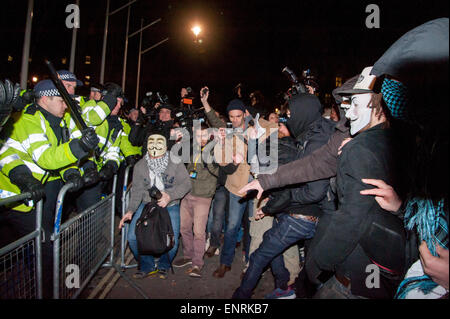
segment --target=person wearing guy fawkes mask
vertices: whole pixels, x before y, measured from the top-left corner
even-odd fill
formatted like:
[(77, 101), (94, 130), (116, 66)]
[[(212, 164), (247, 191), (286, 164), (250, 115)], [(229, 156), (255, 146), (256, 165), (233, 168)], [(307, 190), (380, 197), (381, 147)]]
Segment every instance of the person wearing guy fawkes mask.
[[(182, 162), (176, 164), (171, 160), (170, 155), (171, 142), (169, 139), (170, 134), (168, 129), (155, 129), (150, 130), (146, 145), (147, 151), (143, 158), (138, 161), (134, 168), (132, 181), (133, 186), (127, 212), (120, 221), (119, 228), (122, 228), (125, 222), (131, 221), (130, 228), (128, 232), (128, 239), (132, 253), (139, 264), (139, 271), (132, 276), (137, 279), (157, 276), (162, 279), (166, 279), (168, 275), (168, 271), (177, 252), (180, 232), (180, 201), (191, 189), (191, 183), (190, 178), (185, 166)], [(157, 201), (157, 205), (162, 208), (167, 208), (171, 220), (174, 233), (175, 245), (171, 250), (159, 258), (158, 264), (155, 263), (154, 256), (148, 255), (139, 255), (135, 231), (136, 223), (142, 213), (144, 206), (152, 200), (148, 192), (152, 187), (156, 187), (162, 194), (162, 197)]]
[[(389, 185), (396, 185), (398, 181), (395, 138), (390, 128), (389, 113), (382, 99), (382, 95), (374, 92), (377, 77), (370, 75), (372, 67), (368, 67), (363, 70), (354, 88), (340, 92), (345, 95), (351, 94), (351, 105), (346, 107), (346, 116), (350, 123), (350, 133), (354, 138), (344, 146), (338, 162), (337, 180), (338, 209), (332, 216), (325, 234), (309, 253), (310, 257), (307, 267), (308, 277), (319, 284), (322, 272), (334, 272), (334, 276), (328, 279), (313, 298), (353, 299), (358, 298), (392, 298), (401, 279), (405, 260), (405, 233), (400, 218), (388, 213), (380, 207), (372, 196), (364, 196), (360, 192), (368, 187), (361, 179), (368, 177), (385, 180)], [(377, 289), (367, 284), (367, 268), (370, 265), (377, 267), (380, 273)]]
[[(290, 252), (287, 259), (289, 261), (297, 259), (291, 263), (297, 264), (297, 268), (291, 267), (286, 270), (283, 252), (300, 240), (308, 239), (314, 236), (317, 220), (321, 217), (324, 204), (327, 200), (326, 196), (329, 185), (329, 179), (324, 179), (299, 185), (293, 189), (285, 189), (278, 192), (269, 199), (268, 206), (257, 210), (251, 223), (252, 233), (255, 238), (262, 237), (262, 241), (258, 241), (259, 246), (253, 247), (254, 252), (250, 251), (249, 265), (239, 288), (235, 292), (232, 298), (250, 298), (253, 290), (266, 266), (270, 265), (275, 278), (275, 291), (265, 297), (269, 299), (292, 299), (296, 297), (295, 293), (289, 286), (289, 282), (292, 284), (300, 271), (298, 253), (295, 246), (293, 250), (296, 254)], [(315, 95), (301, 93), (289, 102), (290, 117), (287, 123), (289, 130), (295, 138), (295, 142), (287, 144), (278, 145), (280, 154), (279, 159), (283, 163), (291, 157), (305, 156), (326, 143), (334, 130), (335, 123), (322, 117), (322, 105)], [(277, 214), (272, 226), (269, 230), (262, 220), (266, 214)], [(270, 202), (277, 201), (280, 198), (286, 198), (287, 206), (279, 207)]]

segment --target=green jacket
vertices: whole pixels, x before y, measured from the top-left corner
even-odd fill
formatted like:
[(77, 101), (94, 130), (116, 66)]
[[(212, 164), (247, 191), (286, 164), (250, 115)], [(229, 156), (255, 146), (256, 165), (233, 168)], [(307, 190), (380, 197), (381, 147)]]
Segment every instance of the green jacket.
[(191, 195), (206, 198), (211, 198), (214, 196), (216, 189), (218, 173), (219, 169), (217, 164), (209, 164), (203, 163), (202, 156), (196, 160), (194, 158), (187, 166), (188, 173), (192, 176), (192, 174), (196, 174), (196, 178), (191, 178), (192, 189), (190, 193)]

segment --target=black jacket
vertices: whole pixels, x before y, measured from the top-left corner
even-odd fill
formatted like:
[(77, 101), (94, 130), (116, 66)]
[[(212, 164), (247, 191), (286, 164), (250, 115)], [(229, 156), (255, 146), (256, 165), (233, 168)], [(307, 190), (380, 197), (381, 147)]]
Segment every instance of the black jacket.
[[(373, 196), (360, 195), (360, 190), (373, 188), (362, 182), (362, 178), (380, 179), (395, 188), (396, 182), (394, 156), (392, 138), (389, 129), (383, 129), (381, 124), (357, 135), (353, 140), (346, 144), (338, 161), (337, 182), (337, 190), (339, 202), (337, 211), (333, 213), (326, 232), (314, 246), (310, 253), (309, 262), (306, 269), (311, 280), (316, 280), (320, 271), (332, 271), (350, 278), (351, 282), (351, 290), (353, 294), (371, 298), (392, 298), (400, 278), (386, 279), (390, 275), (380, 276), (380, 289), (368, 289), (365, 284), (367, 276), (366, 267), (375, 262), (387, 268), (403, 271), (404, 255), (404, 232), (401, 220), (380, 207)], [(399, 233), (399, 236), (391, 238), (385, 234), (385, 238), (379, 238), (380, 233), (373, 235), (373, 223), (391, 229), (392, 233)]]

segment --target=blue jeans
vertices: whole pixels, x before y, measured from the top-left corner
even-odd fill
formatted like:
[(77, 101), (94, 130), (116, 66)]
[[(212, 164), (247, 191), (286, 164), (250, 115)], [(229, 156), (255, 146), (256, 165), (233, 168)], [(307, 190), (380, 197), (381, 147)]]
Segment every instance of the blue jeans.
[(228, 190), (224, 186), (220, 186), (216, 191), (212, 204), (212, 215), (210, 212), (211, 223), (210, 234), (211, 232), (210, 245), (213, 247), (220, 247), (220, 238), (225, 221), (227, 201), (228, 197)]
[(174, 234), (174, 238), (175, 242), (174, 246), (171, 250), (160, 257), (158, 263), (158, 268), (155, 264), (154, 256), (150, 255), (139, 255), (137, 246), (137, 242), (135, 233), (136, 223), (140, 216), (146, 203), (142, 203), (134, 214), (128, 230), (128, 242), (131, 250), (136, 260), (138, 261), (140, 270), (147, 273), (156, 269), (157, 268), (161, 270), (167, 270), (171, 267), (171, 263), (173, 260), (177, 252), (179, 242), (180, 226), (180, 205), (174, 205), (167, 208), (171, 221)]
[(234, 258), (237, 239), (238, 233), (241, 227), (242, 219), (246, 206), (249, 205), (249, 211), (252, 211), (253, 207), (253, 200), (245, 200), (238, 196), (230, 192), (229, 195), (229, 208), (227, 225), (224, 237), (224, 244), (221, 253), (220, 259), (220, 263), (230, 267), (232, 263)]
[(251, 297), (253, 289), (255, 288), (261, 275), (266, 267), (270, 264), (275, 278), (275, 284), (276, 288), (287, 289), (287, 284), (289, 281), (289, 273), (285, 267), (282, 254), (285, 250), (298, 241), (302, 239), (313, 238), (317, 223), (302, 219), (298, 219), (286, 214), (281, 214), (274, 223), (272, 228), (266, 231), (263, 236), (263, 240), (258, 249), (253, 252), (250, 256), (249, 262), (249, 266), (244, 276), (240, 286), (233, 294), (233, 298), (240, 299), (247, 299)]

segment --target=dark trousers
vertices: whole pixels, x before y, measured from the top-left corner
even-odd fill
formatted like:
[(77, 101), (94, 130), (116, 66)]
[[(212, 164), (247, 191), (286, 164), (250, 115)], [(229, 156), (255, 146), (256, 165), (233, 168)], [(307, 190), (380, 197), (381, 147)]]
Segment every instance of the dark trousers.
[(220, 237), (222, 232), (226, 214), (228, 201), (229, 192), (224, 186), (220, 186), (216, 191), (213, 201), (213, 208), (212, 212), (213, 216), (211, 231), (210, 245), (213, 247), (220, 247)]
[(287, 284), (289, 280), (289, 273), (284, 266), (282, 254), (285, 250), (301, 239), (307, 239), (313, 237), (315, 232), (316, 223), (302, 219), (297, 219), (286, 214), (282, 214), (277, 219), (272, 228), (266, 231), (263, 236), (263, 240), (258, 249), (253, 252), (250, 256), (249, 262), (249, 266), (243, 278), (240, 286), (233, 294), (233, 299), (247, 299), (251, 297), (253, 290), (256, 286), (262, 273), (267, 266), (271, 265), (272, 271), (275, 277), (275, 282), (276, 288), (287, 289)]

